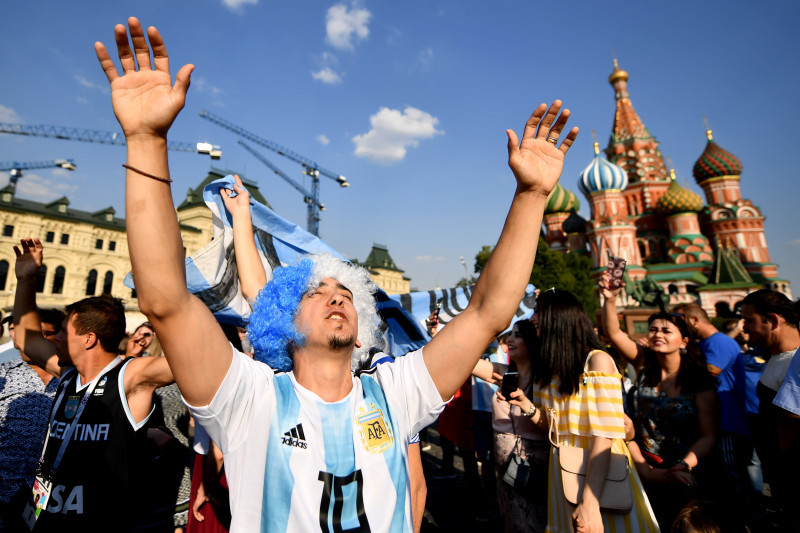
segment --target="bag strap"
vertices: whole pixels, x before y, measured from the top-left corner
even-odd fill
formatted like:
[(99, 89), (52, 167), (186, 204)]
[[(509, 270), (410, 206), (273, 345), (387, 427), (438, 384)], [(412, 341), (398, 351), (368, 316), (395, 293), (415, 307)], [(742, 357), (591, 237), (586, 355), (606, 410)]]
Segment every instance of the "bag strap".
[(584, 375), (585, 374), (589, 372), (589, 362), (593, 354), (601, 350), (591, 350), (587, 356), (584, 366), (583, 371)]
[[(548, 410), (550, 417), (550, 425), (548, 435), (548, 437), (552, 445), (557, 448), (560, 447), (560, 441), (558, 429), (558, 413), (554, 408), (549, 408)], [(555, 433), (555, 441), (553, 438), (553, 433)]]

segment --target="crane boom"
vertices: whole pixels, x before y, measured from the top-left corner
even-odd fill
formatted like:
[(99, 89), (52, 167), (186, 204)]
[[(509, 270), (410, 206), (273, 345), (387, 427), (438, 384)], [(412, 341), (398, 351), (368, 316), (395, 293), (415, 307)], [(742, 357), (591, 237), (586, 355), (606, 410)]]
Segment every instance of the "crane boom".
[[(125, 137), (121, 133), (61, 126), (45, 125), (26, 125), (0, 122), (0, 133), (45, 137), (124, 146), (126, 145)], [(173, 151), (208, 154), (214, 159), (220, 159), (221, 153), (218, 146), (213, 146), (207, 143), (196, 143), (169, 141), (166, 149)]]
[(260, 145), (288, 158), (293, 161), (311, 170), (316, 170), (322, 175), (327, 177), (337, 182), (343, 187), (349, 186), (349, 184), (344, 176), (319, 166), (317, 163), (297, 153), (274, 142), (261, 137), (206, 110), (200, 112), (201, 117), (229, 130), (244, 138)]
[(237, 142), (255, 157), (302, 194), (307, 205), (307, 230), (314, 235), (319, 236), (319, 224), (320, 220), (319, 211), (325, 209), (324, 205), (319, 202), (319, 181), (318, 172), (312, 169), (306, 171), (310, 176), (312, 180), (312, 191), (310, 193), (295, 181), (289, 177), (257, 151), (241, 140)]
[(312, 193), (309, 192), (284, 173), (261, 154), (253, 148), (241, 140), (237, 142), (260, 161), (267, 166), (277, 175), (283, 179), (302, 194), (304, 195), (305, 202), (312, 201), (320, 207), (325, 207), (315, 199), (314, 200)]
[(73, 159), (59, 159), (57, 160), (53, 160), (33, 162), (25, 162), (25, 163), (14, 161), (0, 162), (0, 171), (25, 170), (47, 168), (58, 167), (73, 170), (77, 167)]

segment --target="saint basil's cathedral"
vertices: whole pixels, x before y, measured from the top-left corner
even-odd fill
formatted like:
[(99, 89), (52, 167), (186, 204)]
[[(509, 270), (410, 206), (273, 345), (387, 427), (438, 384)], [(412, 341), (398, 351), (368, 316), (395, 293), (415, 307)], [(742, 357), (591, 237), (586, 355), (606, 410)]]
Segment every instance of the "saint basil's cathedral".
[[(545, 238), (552, 250), (591, 255), (594, 278), (602, 275), (609, 254), (626, 259), (628, 279), (668, 293), (670, 305), (687, 302), (699, 303), (711, 316), (729, 313), (750, 292), (762, 288), (779, 290), (791, 298), (789, 283), (779, 277), (776, 264), (771, 263), (764, 231), (764, 214), (750, 200), (742, 198), (740, 190), (741, 161), (714, 142), (712, 132), (708, 129), (706, 146), (693, 168), (694, 179), (704, 192), (705, 199), (677, 183), (673, 170), (667, 167), (657, 142), (635, 111), (627, 89), (628, 74), (614, 61), (614, 70), (608, 79), (615, 92), (616, 109), (609, 144), (602, 153), (596, 141), (594, 158), (579, 176), (578, 187), (589, 203), (591, 214), (588, 221), (578, 215), (579, 201), (575, 195), (558, 184), (549, 197), (544, 216)], [(639, 304), (624, 290), (619, 303), (630, 308)]]

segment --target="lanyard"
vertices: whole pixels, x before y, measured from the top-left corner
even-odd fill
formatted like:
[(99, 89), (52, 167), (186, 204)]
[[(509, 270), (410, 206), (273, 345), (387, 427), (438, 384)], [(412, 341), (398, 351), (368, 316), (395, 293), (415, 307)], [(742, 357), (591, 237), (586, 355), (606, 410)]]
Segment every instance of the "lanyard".
[[(78, 406), (72, 422), (66, 429), (63, 434), (62, 441), (57, 454), (50, 469), (49, 475), (50, 479), (55, 478), (56, 472), (66, 450), (68, 444), (82, 414), (85, 406), (93, 391), (103, 375), (118, 365), (121, 361), (121, 357), (116, 357), (90, 382)], [(43, 466), (45, 453), (49, 440), (53, 422), (59, 409), (69, 383), (66, 382), (53, 406), (44, 444), (40, 458), (40, 467)]]

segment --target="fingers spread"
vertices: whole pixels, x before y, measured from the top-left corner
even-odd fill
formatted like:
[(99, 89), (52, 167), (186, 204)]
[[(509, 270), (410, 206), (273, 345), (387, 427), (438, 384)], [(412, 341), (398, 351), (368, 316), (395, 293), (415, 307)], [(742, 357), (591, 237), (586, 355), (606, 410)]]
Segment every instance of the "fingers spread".
[[(140, 24), (137, 20), (132, 17), (129, 21), (131, 39), (137, 63), (140, 71), (151, 70), (150, 49)], [(131, 19), (135, 20), (135, 24), (131, 23)]]
[(549, 135), (550, 128), (556, 119), (561, 108), (562, 103), (561, 100), (557, 100), (552, 103), (547, 111), (541, 119), (538, 130), (536, 134), (536, 138), (545, 138)]
[(539, 124), (547, 109), (547, 105), (543, 103), (536, 108), (527, 122), (524, 129), (523, 136), (523, 140), (535, 137), (537, 128)]
[(155, 27), (151, 26), (148, 29), (148, 36), (153, 53), (154, 62), (156, 70), (169, 73), (169, 60), (166, 48), (163, 40), (158, 31)]
[(113, 82), (119, 75), (113, 62), (110, 58), (108, 52), (103, 44), (99, 42), (95, 42), (95, 48), (96, 54), (102, 68), (108, 78), (109, 82)]
[(548, 138), (557, 138), (559, 137), (569, 118), (570, 114), (570, 109), (564, 109), (558, 117), (554, 124), (551, 128), (549, 132)]
[(559, 148), (562, 152), (566, 154), (569, 149), (573, 144), (579, 132), (579, 127), (573, 127), (569, 132)]
[(116, 25), (114, 30), (115, 34), (115, 40), (117, 45), (118, 55), (120, 59), (123, 72), (126, 72), (135, 70), (135, 62), (133, 53), (131, 50), (126, 29), (123, 24)]

